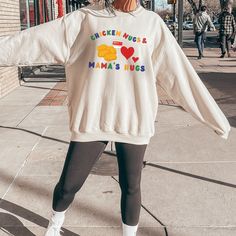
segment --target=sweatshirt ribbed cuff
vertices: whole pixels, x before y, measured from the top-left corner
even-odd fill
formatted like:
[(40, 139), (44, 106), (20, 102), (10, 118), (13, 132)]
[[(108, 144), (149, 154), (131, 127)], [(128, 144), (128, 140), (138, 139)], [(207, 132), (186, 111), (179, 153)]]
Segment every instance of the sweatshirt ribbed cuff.
[(215, 133), (216, 133), (222, 138), (226, 140), (227, 140), (229, 135), (229, 131), (228, 131), (224, 133), (223, 134), (218, 132), (219, 131), (215, 131)]

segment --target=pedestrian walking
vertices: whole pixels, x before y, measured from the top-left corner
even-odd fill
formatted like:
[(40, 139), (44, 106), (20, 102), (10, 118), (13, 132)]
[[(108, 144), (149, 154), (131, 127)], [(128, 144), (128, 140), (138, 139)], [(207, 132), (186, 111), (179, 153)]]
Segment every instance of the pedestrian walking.
[(155, 133), (155, 121), (158, 108), (158, 96), (156, 86), (161, 86), (173, 100), (181, 106), (194, 117), (211, 129), (223, 139), (227, 139), (231, 128), (227, 119), (201, 80), (181, 48), (161, 17), (144, 8), (138, 0), (116, 0), (112, 2), (105, 0), (105, 4), (90, 4), (54, 20), (22, 31), (15, 34), (0, 38), (0, 66), (59, 64), (65, 66), (68, 97), (69, 128), (71, 133), (70, 142), (61, 175), (53, 191), (52, 210), (48, 226), (45, 233), (46, 236), (59, 236), (65, 218), (65, 214), (73, 201), (76, 193), (80, 190), (95, 163), (101, 155), (109, 141), (115, 142), (119, 173), (119, 184), (121, 192), (121, 199), (120, 204), (123, 236), (135, 236), (138, 228), (141, 205), (141, 190), (140, 185), (143, 162), (146, 148)]
[(206, 33), (208, 29), (209, 26), (211, 31), (212, 30), (214, 31), (216, 30), (214, 25), (210, 17), (207, 13), (207, 8), (204, 4), (204, 6), (201, 6), (200, 11), (196, 13), (196, 14), (193, 19), (193, 28), (195, 36), (195, 41), (198, 51), (198, 59), (200, 59), (205, 56), (204, 55), (203, 53), (205, 45), (206, 37)]
[(220, 58), (224, 58), (227, 51), (228, 58), (229, 57), (231, 57), (230, 51), (231, 45), (231, 39), (235, 37), (236, 29), (236, 25), (235, 21), (234, 16), (231, 12), (231, 7), (225, 7), (222, 12), (219, 16), (219, 20), (218, 21), (220, 25), (219, 32), (219, 38), (221, 51), (221, 55)]

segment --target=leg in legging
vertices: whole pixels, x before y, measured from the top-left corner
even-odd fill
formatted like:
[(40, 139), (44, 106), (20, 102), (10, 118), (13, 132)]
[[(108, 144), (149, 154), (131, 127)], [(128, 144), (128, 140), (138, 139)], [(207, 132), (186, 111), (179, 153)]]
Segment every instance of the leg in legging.
[(53, 201), (52, 206), (54, 211), (63, 211), (69, 207), (73, 200), (77, 191), (81, 188), (86, 179), (90, 172), (93, 166), (104, 150), (108, 142), (108, 141), (79, 142), (71, 141), (68, 150), (63, 169), (59, 180), (54, 189), (53, 194)]
[(121, 191), (121, 208), (122, 220), (125, 224), (134, 226), (138, 224), (140, 214), (141, 204), (141, 193), (140, 186), (143, 163), (144, 154), (146, 149), (147, 144), (139, 145), (125, 143), (115, 142), (119, 171), (119, 183)]

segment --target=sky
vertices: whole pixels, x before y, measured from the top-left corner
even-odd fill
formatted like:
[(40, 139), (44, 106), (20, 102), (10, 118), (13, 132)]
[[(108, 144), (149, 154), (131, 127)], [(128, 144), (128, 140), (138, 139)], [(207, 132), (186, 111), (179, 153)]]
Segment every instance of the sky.
[(171, 8), (171, 5), (167, 4), (167, 0), (155, 0), (155, 4), (156, 6), (155, 7), (159, 9), (160, 8), (164, 9), (163, 8), (165, 9), (166, 8)]

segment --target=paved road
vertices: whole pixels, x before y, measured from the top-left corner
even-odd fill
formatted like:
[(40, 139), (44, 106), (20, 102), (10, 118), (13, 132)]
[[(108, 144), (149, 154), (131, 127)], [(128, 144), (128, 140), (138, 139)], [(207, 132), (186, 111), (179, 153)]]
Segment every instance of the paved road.
[[(184, 30), (183, 33), (185, 39), (189, 39), (192, 38), (193, 40), (194, 35), (192, 30)], [(207, 35), (211, 37), (216, 37), (218, 33), (218, 29), (217, 31), (207, 31)]]

